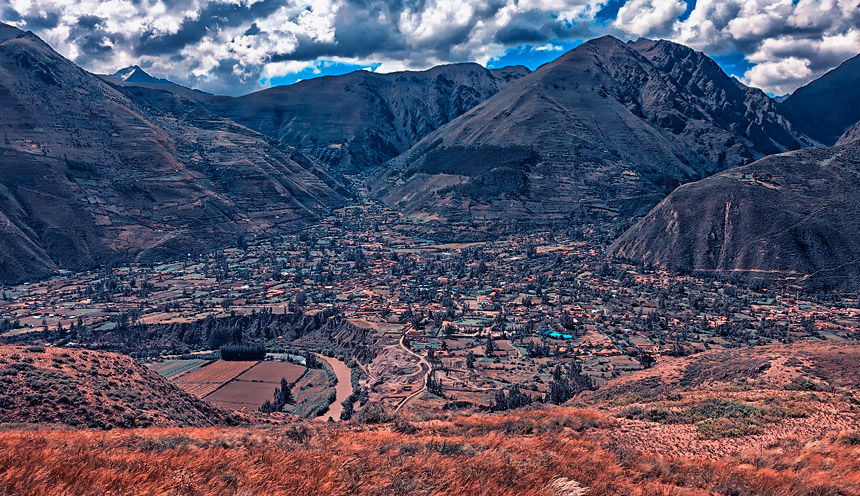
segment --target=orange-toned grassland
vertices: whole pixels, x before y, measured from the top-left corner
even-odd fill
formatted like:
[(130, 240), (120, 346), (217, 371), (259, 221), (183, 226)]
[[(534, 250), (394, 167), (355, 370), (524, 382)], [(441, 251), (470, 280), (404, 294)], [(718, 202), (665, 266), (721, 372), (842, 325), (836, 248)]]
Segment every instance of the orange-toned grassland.
[[(6, 423), (0, 430), (0, 495), (190, 495), (194, 494), (291, 495), (650, 495), (825, 496), (860, 495), (860, 402), (858, 392), (860, 346), (809, 342), (741, 349), (709, 351), (688, 357), (662, 360), (654, 367), (615, 380), (558, 408), (539, 404), (523, 409), (493, 414), (465, 413), (409, 408), (394, 414), (375, 404), (360, 410), (350, 422), (331, 424), (301, 421), (291, 416), (246, 418), (244, 426), (171, 427), (101, 430)], [(4, 384), (12, 388), (32, 388), (56, 371), (70, 374), (65, 386), (90, 391), (97, 385), (78, 365), (98, 363), (97, 371), (129, 369), (153, 382), (150, 391), (160, 391), (166, 381), (131, 361), (112, 354), (18, 347), (6, 350), (20, 361), (5, 363)], [(18, 415), (41, 415), (47, 400), (38, 406), (19, 406)], [(43, 422), (59, 422), (48, 415)], [(5, 398), (15, 398), (10, 388)]]
[(829, 495), (860, 494), (860, 439), (856, 433), (804, 441), (794, 439), (716, 461), (639, 452), (611, 442), (607, 434), (617, 427), (618, 420), (593, 411), (559, 407), (520, 411), (504, 415), (460, 417), (422, 421), (399, 418), (385, 423), (321, 426), (302, 423), (289, 426), (226, 428), (159, 428), (119, 431), (9, 430), (0, 433), (0, 493), (6, 494), (51, 495), (62, 494), (116, 494), (189, 495), (193, 494), (374, 495), (421, 494), (494, 495)]

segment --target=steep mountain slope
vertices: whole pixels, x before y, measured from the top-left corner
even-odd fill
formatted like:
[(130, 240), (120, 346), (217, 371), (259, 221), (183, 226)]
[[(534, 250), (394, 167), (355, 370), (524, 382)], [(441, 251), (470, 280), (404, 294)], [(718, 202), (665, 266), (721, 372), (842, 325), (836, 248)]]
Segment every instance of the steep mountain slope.
[(95, 428), (163, 426), (205, 426), (235, 424), (239, 420), (228, 413), (190, 395), (129, 357), (112, 353), (59, 348), (0, 346), (0, 415), (0, 422), (51, 424), (55, 423)]
[(679, 187), (613, 244), (608, 253), (613, 256), (675, 269), (708, 271), (766, 278), (788, 277), (813, 287), (835, 287), (855, 289), (860, 279), (860, 246), (855, 242), (860, 234), (860, 142), (846, 139), (843, 144), (829, 149), (815, 148), (767, 157), (750, 165), (731, 169), (701, 181)]
[(0, 253), (0, 281), (9, 282), (47, 275), (56, 268), (77, 269), (115, 258), (159, 258), (208, 249), (235, 241), (237, 234), (301, 226), (345, 199), (337, 184), (301, 153), (227, 120), (207, 114), (169, 113), (128, 96), (62, 57), (34, 35), (5, 25), (0, 28), (0, 130), (4, 136), (0, 148), (0, 215), (3, 235)]
[(606, 211), (627, 216), (645, 212), (679, 184), (695, 180), (731, 166), (747, 163), (765, 154), (800, 148), (811, 141), (792, 131), (791, 125), (777, 111), (776, 103), (760, 91), (748, 88), (725, 75), (711, 59), (686, 47), (663, 41), (642, 40), (626, 44), (610, 36), (588, 42), (532, 73), (427, 137), (407, 152), (386, 164), (371, 184), (377, 197), (418, 217), (471, 223), (499, 219), (562, 219), (578, 211)]
[(237, 98), (222, 97), (208, 103), (212, 111), (292, 146), (329, 164), (335, 171), (352, 173), (378, 165), (406, 150), (424, 136), (496, 93), (511, 82), (528, 73), (528, 69), (521, 67), (488, 70), (476, 64), (456, 64), (436, 67), (422, 72), (404, 72), (381, 74), (359, 71), (341, 76), (315, 78), (287, 86), (280, 86)]
[(860, 140), (860, 122), (859, 122), (853, 126), (846, 131), (840, 138), (835, 145), (843, 145), (848, 144), (854, 141)]
[(860, 121), (860, 97), (855, 89), (860, 81), (860, 54), (846, 61), (820, 78), (798, 89), (781, 104), (789, 116), (802, 132), (828, 146), (832, 146), (846, 130)]

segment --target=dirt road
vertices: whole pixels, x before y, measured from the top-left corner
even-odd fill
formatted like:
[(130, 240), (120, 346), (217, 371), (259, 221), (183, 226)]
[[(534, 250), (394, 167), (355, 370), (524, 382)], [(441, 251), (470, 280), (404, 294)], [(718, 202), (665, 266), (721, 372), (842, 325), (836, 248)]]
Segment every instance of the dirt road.
[(397, 412), (410, 402), (412, 400), (417, 397), (427, 389), (427, 383), (432, 372), (432, 368), (430, 364), (427, 360), (404, 345), (404, 341), (405, 335), (400, 337), (399, 346), (408, 353), (418, 358), (423, 368), (425, 368), (426, 372), (422, 381), (421, 388), (411, 394), (402, 400), (396, 407), (394, 411)]

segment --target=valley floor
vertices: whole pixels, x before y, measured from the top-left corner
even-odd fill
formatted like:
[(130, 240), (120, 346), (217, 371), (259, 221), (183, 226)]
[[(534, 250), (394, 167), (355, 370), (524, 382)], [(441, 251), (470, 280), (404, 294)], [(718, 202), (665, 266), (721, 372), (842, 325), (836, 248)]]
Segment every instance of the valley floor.
[[(242, 318), (243, 339), (265, 343), (268, 349), (324, 353), (350, 364), (357, 378), (354, 389), (366, 391), (361, 405), (379, 403), (391, 408), (415, 409), (485, 408), (499, 391), (515, 386), (534, 399), (546, 396), (554, 367), (575, 360), (595, 387), (669, 357), (722, 349), (811, 340), (836, 343), (857, 340), (860, 314), (856, 293), (804, 293), (790, 281), (778, 285), (664, 272), (611, 260), (604, 253), (612, 234), (596, 223), (522, 233), (510, 232), (478, 241), (447, 243), (429, 240), (428, 225), (410, 221), (379, 204), (368, 202), (339, 210), (304, 232), (247, 242), (237, 248), (154, 265), (137, 264), (84, 273), (63, 275), (36, 283), (4, 288), (0, 302), (0, 342), (96, 348), (131, 354), (171, 374), (178, 367), (193, 366), (230, 336), (212, 332), (210, 322), (220, 322), (230, 333)], [(254, 411), (273, 387), (258, 385), (258, 395), (236, 395), (246, 389), (233, 385), (220, 390), (224, 406)], [(181, 387), (203, 398), (239, 374), (220, 380), (186, 381), (187, 376), (169, 376)], [(334, 316), (354, 327), (333, 340), (334, 329), (317, 316)], [(313, 413), (331, 391), (307, 388), (318, 396), (297, 414)], [(444, 398), (423, 388), (430, 377), (440, 382)], [(252, 320), (263, 313), (272, 325), (265, 329)], [(167, 355), (191, 361), (162, 363)]]

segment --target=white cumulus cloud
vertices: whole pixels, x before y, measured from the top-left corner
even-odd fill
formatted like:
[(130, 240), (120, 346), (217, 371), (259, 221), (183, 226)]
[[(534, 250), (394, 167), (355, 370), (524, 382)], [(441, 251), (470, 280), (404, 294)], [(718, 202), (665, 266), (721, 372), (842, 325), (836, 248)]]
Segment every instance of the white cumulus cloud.
[(685, 12), (687, 7), (686, 3), (679, 0), (630, 0), (619, 9), (617, 16), (612, 25), (616, 28), (629, 34), (639, 36), (651, 36), (665, 34), (670, 31), (679, 16)]

